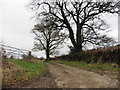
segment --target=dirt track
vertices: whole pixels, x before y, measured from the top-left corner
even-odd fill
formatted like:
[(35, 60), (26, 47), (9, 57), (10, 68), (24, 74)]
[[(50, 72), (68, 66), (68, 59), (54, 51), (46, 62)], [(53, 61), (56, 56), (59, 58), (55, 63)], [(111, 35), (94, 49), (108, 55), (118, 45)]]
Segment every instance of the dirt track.
[(116, 88), (118, 87), (116, 82), (117, 81), (110, 78), (110, 77), (98, 74), (93, 72), (87, 71), (80, 69), (72, 67), (65, 65), (59, 64), (47, 63), (48, 68), (49, 66), (49, 71), (50, 71), (52, 78), (53, 76), (58, 87), (59, 88)]
[(8, 88), (57, 88), (57, 86), (54, 80), (51, 76), (49, 72), (46, 72), (44, 76), (37, 77), (32, 79), (25, 82), (20, 83), (22, 82), (15, 84), (17, 85), (13, 85)]
[(47, 66), (49, 70), (49, 72), (45, 75), (41, 77), (31, 80), (28, 81), (24, 83), (15, 85), (11, 87), (17, 88), (15, 87), (20, 88), (116, 88), (118, 87), (117, 80), (118, 79), (111, 79), (111, 77), (104, 75), (103, 75), (89, 71), (77, 68), (72, 67), (65, 65), (53, 63), (46, 63)]

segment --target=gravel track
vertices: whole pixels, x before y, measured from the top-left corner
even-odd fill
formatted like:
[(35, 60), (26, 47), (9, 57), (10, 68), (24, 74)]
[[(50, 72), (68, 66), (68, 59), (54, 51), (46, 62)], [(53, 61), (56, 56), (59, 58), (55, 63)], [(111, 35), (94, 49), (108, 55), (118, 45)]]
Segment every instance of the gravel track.
[(52, 77), (54, 78), (56, 83), (59, 89), (60, 88), (117, 88), (118, 86), (117, 81), (113, 79), (112, 79), (109, 77), (104, 75), (100, 75), (100, 74), (94, 72), (88, 71), (81, 69), (73, 67), (67, 66), (67, 65), (52, 63), (46, 63), (48, 67)]

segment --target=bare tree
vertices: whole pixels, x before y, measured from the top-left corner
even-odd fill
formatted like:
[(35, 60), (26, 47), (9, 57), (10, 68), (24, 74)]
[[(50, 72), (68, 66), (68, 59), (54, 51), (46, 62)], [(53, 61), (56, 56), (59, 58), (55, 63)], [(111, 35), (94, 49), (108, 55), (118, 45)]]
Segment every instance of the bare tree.
[(34, 46), (34, 50), (45, 50), (46, 53), (46, 57), (47, 59), (51, 57), (49, 56), (55, 53), (55, 49), (59, 48), (59, 46), (63, 43), (64, 43), (65, 38), (66, 40), (67, 35), (59, 30), (58, 30), (57, 26), (53, 17), (49, 16), (50, 17), (44, 17), (46, 18), (42, 19), (41, 23), (35, 25), (33, 30), (32, 31), (35, 36), (36, 43), (35, 41)]
[[(36, 10), (36, 14), (35, 14), (37, 17), (38, 18), (42, 19), (41, 18), (47, 15), (51, 15), (56, 18), (57, 18), (58, 25), (56, 25), (62, 29), (67, 30), (69, 33), (69, 37), (74, 48), (76, 52), (81, 51), (82, 51), (83, 47), (89, 44), (100, 46), (101, 45), (106, 45), (103, 43), (107, 43), (111, 41), (112, 39), (106, 35), (102, 35), (106, 32), (106, 24), (103, 19), (99, 16), (104, 13), (116, 13), (120, 10), (118, 10), (115, 2), (103, 2), (105, 1), (101, 2), (88, 2), (80, 0), (71, 0), (68, 2), (65, 0), (55, 0), (54, 2), (50, 2), (43, 0), (44, 1), (34, 0), (30, 3), (30, 8), (31, 6), (32, 10)], [(104, 33), (101, 34), (101, 32), (102, 32)]]

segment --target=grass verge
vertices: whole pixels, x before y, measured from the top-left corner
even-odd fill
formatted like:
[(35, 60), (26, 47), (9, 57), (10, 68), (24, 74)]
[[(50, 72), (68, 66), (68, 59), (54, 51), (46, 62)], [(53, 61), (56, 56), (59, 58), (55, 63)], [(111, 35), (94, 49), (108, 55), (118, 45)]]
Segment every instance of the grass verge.
[(117, 64), (110, 63), (96, 64), (98, 63), (90, 64), (80, 61), (68, 61), (58, 60), (56, 61), (49, 61), (53, 63), (58, 63), (67, 65), (75, 67), (77, 67), (85, 69), (91, 69), (96, 70), (109, 71), (120, 71), (120, 70), (117, 65)]
[(19, 82), (31, 79), (38, 76), (42, 76), (47, 70), (47, 68), (44, 64), (44, 63), (39, 61), (35, 62), (29, 62), (24, 60), (20, 60), (12, 59), (13, 60), (8, 60), (6, 61), (7, 63), (5, 67), (4, 69), (3, 67), (3, 78), (1, 79), (3, 79), (2, 83), (3, 81), (3, 86), (7, 86), (17, 83), (15, 82)]

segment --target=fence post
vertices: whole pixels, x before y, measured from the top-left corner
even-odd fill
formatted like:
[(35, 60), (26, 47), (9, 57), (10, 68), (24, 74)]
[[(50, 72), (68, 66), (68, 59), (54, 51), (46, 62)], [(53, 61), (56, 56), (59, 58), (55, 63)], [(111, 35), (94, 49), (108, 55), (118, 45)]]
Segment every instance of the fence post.
[(32, 58), (31, 51), (29, 51), (28, 56), (29, 61), (31, 61)]
[(2, 48), (0, 48), (0, 62), (2, 59)]
[(2, 59), (3, 61), (2, 54), (2, 48), (0, 46), (0, 89), (2, 89)]

